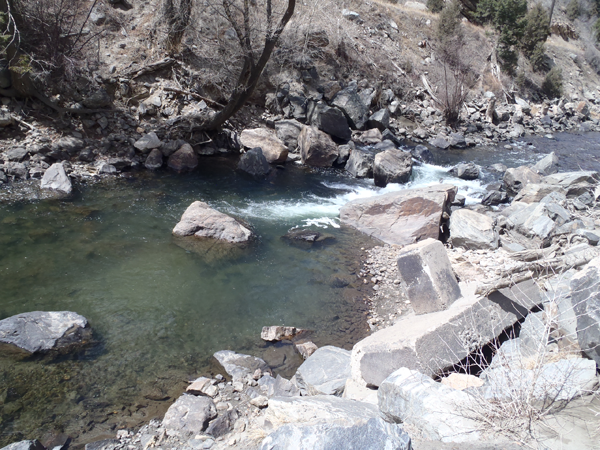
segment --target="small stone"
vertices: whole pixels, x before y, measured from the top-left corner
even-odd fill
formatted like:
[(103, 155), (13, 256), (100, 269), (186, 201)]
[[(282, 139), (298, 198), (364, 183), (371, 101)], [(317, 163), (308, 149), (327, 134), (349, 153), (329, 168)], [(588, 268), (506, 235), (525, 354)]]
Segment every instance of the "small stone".
[[(268, 406), (268, 398), (265, 396), (260, 396), (256, 397), (250, 401), (251, 404), (259, 408), (264, 408)], [(219, 406), (217, 404), (217, 410)]]

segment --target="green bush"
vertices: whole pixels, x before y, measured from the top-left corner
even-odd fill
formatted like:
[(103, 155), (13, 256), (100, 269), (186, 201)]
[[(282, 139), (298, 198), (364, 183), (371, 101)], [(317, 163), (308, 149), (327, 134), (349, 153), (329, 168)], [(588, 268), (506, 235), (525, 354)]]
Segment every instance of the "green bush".
[(434, 13), (438, 13), (438, 12), (442, 11), (445, 5), (445, 1), (443, 0), (427, 0), (426, 5), (429, 10)]
[(561, 96), (563, 88), (562, 73), (561, 69), (557, 65), (549, 71), (544, 80), (542, 84), (542, 90), (547, 97), (551, 98), (556, 98)]
[(547, 10), (539, 4), (535, 4), (527, 13), (525, 17), (525, 24), (522, 38), (520, 41), (520, 46), (525, 56), (530, 58), (537, 47), (545, 42), (549, 34), (549, 16)]
[(530, 62), (534, 71), (539, 72), (547, 70), (546, 62), (546, 58), (544, 44), (544, 43), (539, 42), (531, 53), (529, 57)]
[(579, 0), (571, 0), (567, 6), (566, 13), (567, 17), (572, 21), (579, 17), (580, 13), (580, 9)]

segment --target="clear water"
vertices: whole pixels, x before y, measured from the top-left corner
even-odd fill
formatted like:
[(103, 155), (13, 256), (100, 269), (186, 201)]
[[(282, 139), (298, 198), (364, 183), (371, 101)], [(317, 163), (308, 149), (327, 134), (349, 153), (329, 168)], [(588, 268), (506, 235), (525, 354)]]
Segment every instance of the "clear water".
[[(336, 172), (311, 171), (295, 167), (277, 171), (266, 181), (256, 181), (237, 174), (230, 159), (211, 159), (196, 173), (181, 176), (143, 173), (135, 177), (78, 187), (72, 199), (0, 203), (0, 319), (32, 310), (72, 310), (87, 317), (94, 331), (95, 344), (76, 354), (57, 359), (31, 358), (22, 361), (0, 355), (0, 446), (26, 438), (42, 438), (62, 432), (74, 437), (77, 445), (114, 434), (116, 428), (134, 427), (163, 413), (193, 377), (217, 371), (210, 360), (213, 351), (229, 349), (261, 356), (283, 376), (291, 376), (301, 360), (288, 346), (266, 344), (259, 339), (262, 325), (286, 324), (315, 330), (311, 338), (318, 345), (332, 344), (347, 348), (367, 334), (365, 292), (361, 280), (356, 277), (362, 248), (374, 245), (371, 240), (338, 224), (339, 208), (350, 200), (396, 190), (442, 182), (456, 183), (469, 204), (483, 197), (486, 184), (495, 180), (495, 175), (484, 170), (484, 179), (466, 182), (447, 175), (448, 166), (469, 159), (485, 166), (499, 161), (511, 166), (540, 158), (516, 146), (513, 150), (482, 149), (436, 153), (436, 164), (416, 167), (411, 183), (375, 189), (372, 180), (349, 179)], [(260, 239), (243, 251), (198, 253), (181, 247), (170, 233), (188, 205), (195, 200), (204, 200), (217, 209), (250, 222)], [(335, 237), (334, 244), (299, 248), (280, 237), (295, 227), (318, 227)]]

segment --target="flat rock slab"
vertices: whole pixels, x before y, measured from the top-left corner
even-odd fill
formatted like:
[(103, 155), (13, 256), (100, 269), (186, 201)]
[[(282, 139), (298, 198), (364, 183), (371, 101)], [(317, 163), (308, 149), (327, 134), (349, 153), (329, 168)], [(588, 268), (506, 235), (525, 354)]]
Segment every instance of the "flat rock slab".
[(376, 332), (359, 342), (353, 347), (351, 361), (352, 379), (362, 385), (380, 386), (384, 379), (400, 367), (416, 370), (428, 376), (434, 376), (464, 359), (469, 354), (485, 345), (519, 320), (525, 317), (530, 309), (542, 303), (539, 291), (535, 283), (529, 281), (493, 293), (487, 299), (469, 295), (456, 301), (446, 310), (418, 316), (407, 316), (388, 328)]
[(231, 243), (244, 243), (249, 241), (254, 236), (250, 230), (235, 219), (225, 214), (215, 210), (204, 202), (196, 201), (189, 206), (182, 216), (180, 221), (173, 230), (173, 234), (180, 237), (191, 236), (202, 238), (209, 238), (223, 241)]
[(445, 248), (440, 241), (433, 239), (428, 239), (404, 248), (398, 258), (398, 274), (411, 305), (416, 314), (424, 314), (444, 310), (461, 296), (461, 291), (452, 270), (452, 267)]
[(359, 449), (364, 450), (379, 450), (383, 449), (408, 450), (412, 449), (410, 438), (400, 425), (388, 423), (379, 418), (372, 418), (366, 422), (351, 426), (343, 426), (332, 424), (323, 424), (302, 426), (291, 424), (283, 426), (263, 440), (260, 450), (286, 450), (290, 449), (305, 450), (323, 449), (334, 450)]
[(350, 360), (351, 352), (343, 349), (332, 346), (325, 346), (318, 349), (310, 356), (306, 360), (297, 370), (296, 375), (296, 381), (303, 395), (335, 395), (340, 396), (343, 392), (347, 379), (351, 376), (350, 367)]
[(429, 238), (439, 239), (442, 215), (453, 201), (457, 191), (456, 186), (445, 184), (424, 188), (403, 190), (365, 199), (359, 199), (349, 202), (341, 208), (340, 213), (341, 222), (351, 226), (366, 234), (381, 240), (389, 244), (408, 245)]
[(86, 318), (73, 312), (65, 311), (48, 312), (40, 311), (34, 311), (13, 316), (0, 321), (0, 344), (4, 344), (9, 350), (24, 351), (31, 354), (40, 353), (56, 350), (68, 350), (73, 347), (84, 344), (92, 335)]
[(228, 350), (223, 350), (217, 352), (213, 355), (231, 377), (239, 378), (243, 378), (249, 375), (253, 375), (258, 368), (262, 373), (266, 372), (270, 373), (270, 369), (266, 362), (260, 358), (254, 356), (236, 353)]
[(163, 426), (167, 429), (190, 435), (195, 435), (204, 431), (207, 427), (210, 420), (217, 416), (216, 408), (212, 399), (205, 397), (197, 397), (192, 395), (184, 394), (178, 398), (176, 402), (168, 409), (163, 420)]

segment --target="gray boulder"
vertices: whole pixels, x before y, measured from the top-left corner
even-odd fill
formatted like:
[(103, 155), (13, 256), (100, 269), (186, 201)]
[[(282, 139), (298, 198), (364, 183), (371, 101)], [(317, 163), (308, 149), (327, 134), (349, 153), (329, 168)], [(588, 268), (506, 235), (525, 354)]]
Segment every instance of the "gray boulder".
[(209, 421), (217, 416), (216, 408), (212, 399), (204, 396), (196, 396), (184, 394), (178, 398), (174, 404), (169, 407), (163, 419), (162, 424), (167, 430), (175, 431), (187, 436), (192, 435), (200, 434), (207, 428)]
[(47, 189), (55, 191), (61, 194), (68, 195), (72, 192), (72, 184), (61, 163), (54, 163), (47, 169), (42, 178), (40, 187), (43, 189)]
[(418, 371), (428, 376), (433, 376), (456, 364), (472, 352), (489, 342), (525, 316), (529, 310), (542, 303), (541, 297), (537, 285), (532, 281), (518, 284), (512, 288), (502, 289), (485, 298), (468, 295), (454, 302), (445, 310), (427, 314), (401, 318), (391, 327), (377, 331), (359, 342), (353, 347), (351, 359), (352, 380), (362, 385), (379, 386), (393, 372), (402, 367)]
[(12, 316), (0, 321), (0, 344), (8, 350), (23, 351), (32, 354), (53, 351), (67, 351), (85, 343), (91, 338), (91, 330), (85, 317), (70, 311), (35, 311)]
[(362, 130), (368, 119), (369, 107), (363, 103), (358, 93), (356, 86), (349, 86), (339, 92), (338, 92), (331, 103), (334, 106), (340, 109), (346, 117), (351, 128), (359, 130)]
[(296, 336), (307, 331), (301, 328), (282, 326), (266, 326), (262, 328), (261, 335), (261, 339), (271, 342), (275, 342), (283, 340), (290, 340)]
[(471, 162), (472, 163), (462, 163), (457, 165), (451, 169), (451, 173), (461, 179), (468, 180), (473, 180), (479, 178), (480, 170), (478, 166)]
[(576, 332), (579, 345), (584, 353), (595, 361), (600, 367), (600, 272), (600, 259), (596, 258), (589, 263), (584, 269), (572, 277), (570, 284), (571, 298), (572, 309), (576, 319)]
[(541, 175), (548, 175), (555, 174), (558, 170), (558, 162), (559, 162), (558, 158), (554, 152), (552, 152), (544, 157), (533, 166), (530, 168), (535, 172)]
[(163, 164), (163, 153), (159, 149), (155, 148), (151, 150), (146, 159), (144, 165), (148, 170), (156, 170), (161, 168)]
[(66, 152), (68, 155), (72, 156), (83, 149), (85, 145), (84, 141), (78, 138), (71, 136), (66, 136), (59, 139), (53, 143), (51, 147), (54, 153)]
[(304, 164), (317, 167), (331, 167), (338, 157), (339, 153), (337, 145), (333, 141), (330, 136), (314, 127), (305, 126), (301, 132), (299, 138), (299, 147), (303, 165)]
[(381, 413), (388, 421), (408, 424), (417, 429), (423, 439), (446, 442), (466, 442), (480, 440), (482, 424), (469, 418), (476, 402), (467, 392), (456, 390), (437, 382), (417, 371), (406, 368), (400, 368), (384, 380), (378, 391), (378, 402)]
[(498, 234), (494, 227), (494, 220), (487, 216), (467, 209), (460, 209), (452, 213), (450, 220), (450, 236), (453, 247), (462, 247), (468, 249), (478, 249), (482, 250), (486, 249), (493, 250), (498, 248)]
[(564, 195), (566, 194), (566, 190), (562, 186), (557, 185), (538, 183), (529, 183), (518, 192), (513, 201), (527, 203), (536, 203), (541, 201), (545, 197), (553, 192), (557, 192)]
[(289, 397), (300, 396), (300, 389), (295, 384), (279, 375), (275, 378), (267, 374), (260, 378), (257, 383), (260, 388), (267, 397)]
[(121, 442), (117, 439), (105, 439), (93, 442), (92, 442), (85, 445), (85, 450), (118, 450), (121, 446)]
[(342, 223), (352, 226), (360, 231), (390, 244), (407, 245), (429, 238), (439, 239), (440, 227), (444, 214), (454, 199), (457, 188), (451, 185), (434, 185), (426, 188), (408, 189), (363, 199), (359, 199), (349, 202), (340, 209), (340, 218)]
[(45, 448), (39, 441), (35, 440), (26, 440), (10, 444), (2, 448), (1, 450), (45, 450)]
[(186, 143), (168, 158), (168, 167), (178, 172), (184, 172), (193, 170), (197, 167), (199, 162), (198, 157), (196, 153), (190, 145)]
[(135, 148), (144, 153), (148, 153), (150, 150), (161, 147), (162, 141), (158, 137), (155, 132), (151, 132), (144, 135), (133, 144)]
[(243, 146), (249, 149), (260, 147), (268, 163), (273, 164), (283, 164), (286, 162), (288, 154), (288, 147), (272, 131), (265, 128), (258, 128), (243, 130), (240, 136), (240, 140)]
[(495, 206), (500, 204), (507, 203), (509, 199), (508, 195), (504, 192), (496, 190), (492, 190), (485, 195), (481, 202), (484, 206)]
[(332, 346), (325, 346), (318, 349), (309, 357), (304, 362), (296, 371), (296, 382), (303, 395), (331, 395), (342, 396), (347, 379), (350, 378), (350, 351)]
[(112, 104), (112, 99), (106, 90), (102, 89), (99, 89), (88, 96), (84, 98), (82, 102), (85, 107), (94, 109), (107, 107)]
[(282, 120), (275, 122), (275, 126), (276, 134), (277, 138), (281, 140), (287, 147), (289, 152), (293, 152), (297, 149), (298, 145), (298, 137), (304, 125), (296, 120), (292, 119), (290, 120)]
[(371, 152), (367, 150), (359, 148), (353, 148), (345, 166), (345, 170), (350, 174), (356, 178), (369, 178), (373, 177), (373, 164), (375, 155)]
[(346, 118), (343, 112), (337, 108), (333, 108), (323, 104), (319, 103), (316, 107), (310, 118), (310, 123), (315, 126), (320, 130), (330, 135), (346, 141), (350, 140), (352, 134)]
[(428, 239), (403, 248), (398, 257), (398, 275), (407, 298), (416, 314), (424, 314), (437, 311), (444, 310), (461, 296), (460, 289), (452, 271), (452, 267), (443, 244), (439, 241), (434, 239)]
[(566, 172), (553, 174), (543, 177), (542, 183), (558, 185), (564, 188), (568, 188), (576, 185), (585, 184), (592, 186), (598, 183), (598, 173), (594, 171), (577, 171), (573, 172)]
[(439, 135), (429, 140), (429, 144), (435, 147), (445, 150), (449, 148), (450, 147), (450, 143), (448, 141), (445, 136)]
[(236, 378), (243, 378), (249, 375), (253, 375), (258, 368), (262, 372), (270, 373), (270, 369), (265, 361), (255, 356), (240, 354), (227, 350), (217, 352), (213, 355), (231, 377)]
[(237, 168), (242, 171), (256, 177), (265, 177), (271, 170), (271, 168), (263, 153), (261, 148), (254, 148), (249, 150), (240, 157)]
[(7, 151), (5, 154), (5, 159), (9, 161), (16, 161), (20, 162), (21, 161), (26, 157), (28, 153), (27, 149), (21, 147), (17, 147)]
[(219, 212), (213, 209), (207, 204), (203, 202), (197, 201), (189, 206), (183, 214), (180, 221), (172, 231), (173, 235), (182, 237), (191, 236), (199, 238), (209, 238), (236, 244), (248, 242), (253, 236), (251, 231), (235, 219), (225, 214)]
[(374, 128), (378, 128), (382, 132), (389, 127), (390, 119), (390, 114), (388, 108), (383, 108), (373, 114), (369, 118), (366, 125), (368, 129)]
[(411, 153), (415, 159), (427, 163), (432, 163), (434, 158), (433, 159), (433, 154), (431, 152), (426, 146), (422, 145), (417, 145), (417, 146), (412, 149), (411, 148)]
[(555, 194), (551, 194), (538, 203), (519, 207), (519, 204), (514, 204), (515, 207), (510, 210), (507, 219), (507, 223), (508, 227), (529, 238), (538, 238), (542, 240), (548, 239), (552, 234), (556, 228), (561, 226), (570, 221), (571, 215), (566, 209), (550, 200), (551, 196)]
[(17, 162), (8, 162), (4, 164), (4, 172), (8, 175), (13, 176), (18, 179), (28, 179), (28, 170), (27, 166), (23, 163)]
[(412, 449), (410, 437), (400, 425), (388, 423), (379, 418), (372, 418), (365, 422), (349, 426), (324, 423), (312, 425), (301, 425), (291, 424), (282, 426), (263, 440), (260, 449), (265, 450), (286, 450), (290, 449), (305, 450), (325, 449), (330, 450), (344, 450), (348, 449), (377, 450), (383, 449), (408, 450)]
[(376, 155), (374, 159), (373, 170), (374, 181), (376, 186), (385, 187), (389, 183), (405, 183), (409, 181), (412, 173), (412, 154), (400, 150), (387, 150)]
[(526, 185), (530, 183), (539, 183), (542, 177), (524, 165), (520, 167), (507, 169), (503, 177), (506, 188), (509, 193), (516, 194)]

